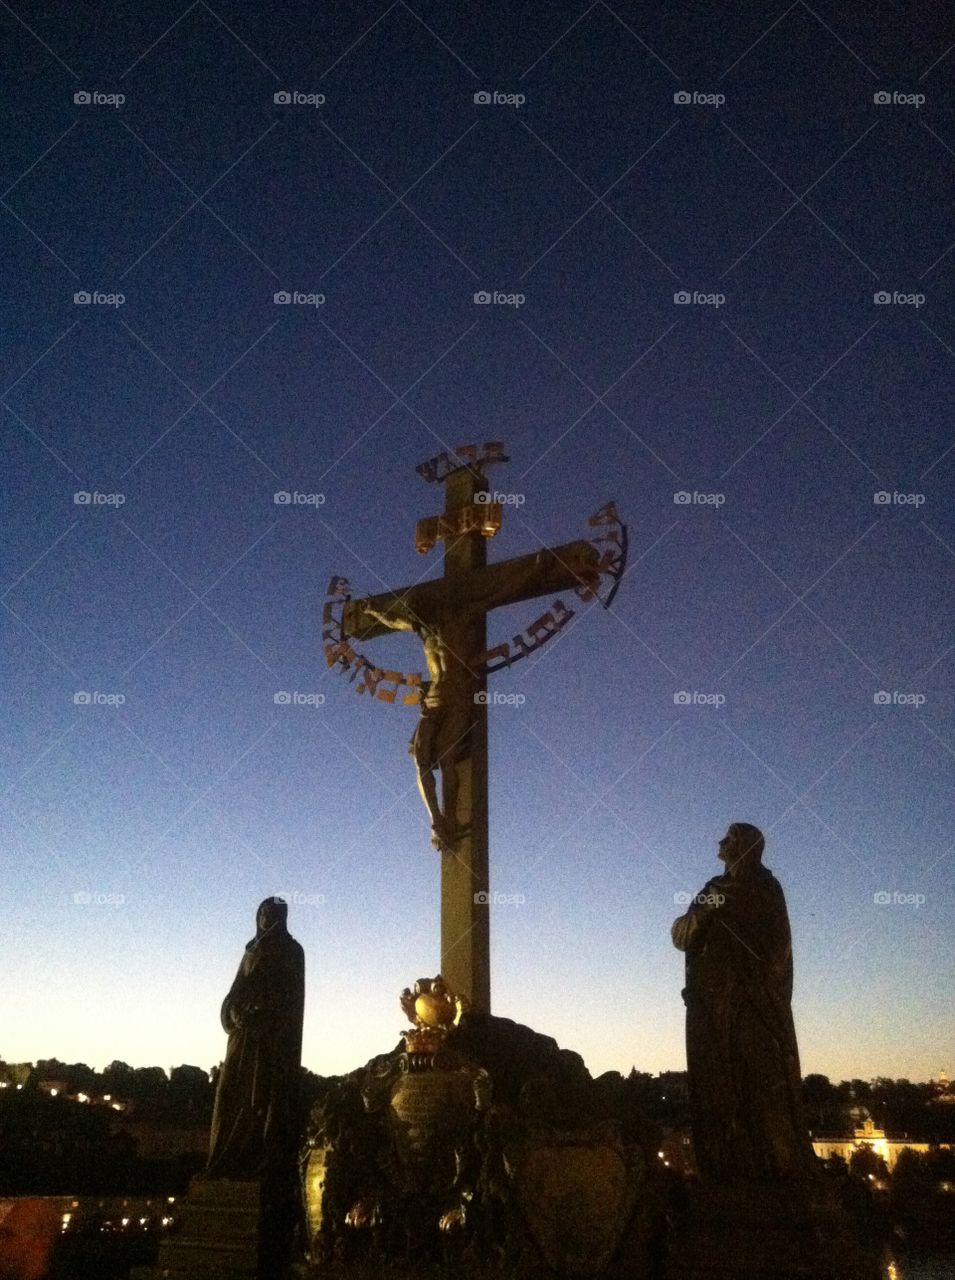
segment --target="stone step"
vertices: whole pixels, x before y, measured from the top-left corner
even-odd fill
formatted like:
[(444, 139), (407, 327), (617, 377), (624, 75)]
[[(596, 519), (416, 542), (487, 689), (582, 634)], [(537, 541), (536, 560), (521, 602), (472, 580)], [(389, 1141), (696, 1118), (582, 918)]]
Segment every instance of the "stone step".
[(260, 1200), (260, 1183), (196, 1179), (191, 1183), (188, 1197), (177, 1204), (178, 1227), (174, 1235), (162, 1238), (156, 1267), (135, 1269), (129, 1280), (254, 1280), (256, 1275)]

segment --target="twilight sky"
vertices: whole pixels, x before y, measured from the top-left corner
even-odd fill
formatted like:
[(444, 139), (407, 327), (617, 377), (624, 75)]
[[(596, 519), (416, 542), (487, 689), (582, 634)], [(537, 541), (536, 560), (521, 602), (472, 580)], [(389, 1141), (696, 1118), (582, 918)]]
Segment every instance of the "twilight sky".
[[(438, 969), (438, 869), (406, 749), (416, 713), (363, 698), (322, 660), (320, 608), (333, 573), (364, 593), (404, 585), (441, 567), (414, 554), (414, 524), (442, 502), (414, 465), (454, 444), (502, 439), (512, 460), (489, 476), (512, 499), (492, 560), (587, 535), (586, 517), (613, 498), (630, 527), (630, 567), (611, 610), (586, 609), (541, 652), (496, 677), (490, 727), (493, 1007), (580, 1051), (593, 1071), (683, 1067), (682, 959), (668, 939), (681, 899), (718, 871), (716, 843), (732, 819), (759, 824), (790, 904), (796, 960), (795, 1013), (804, 1071), (923, 1078), (953, 1063), (955, 430), (953, 31), (941, 3), (727, 5), (346, 3), (50, 5), (18, 0), (1, 6), (4, 129), (0, 134), (0, 420), (3, 432), (3, 681), (0, 1057), (211, 1065), (225, 1050), (217, 1016), (262, 897), (283, 891), (308, 962), (304, 1061), (320, 1074), (349, 1070), (396, 1041), (401, 987)], [(382, 665), (420, 669), (417, 641), (400, 635), (367, 648)], [(543, 610), (549, 600), (496, 613), (489, 634), (507, 639)]]

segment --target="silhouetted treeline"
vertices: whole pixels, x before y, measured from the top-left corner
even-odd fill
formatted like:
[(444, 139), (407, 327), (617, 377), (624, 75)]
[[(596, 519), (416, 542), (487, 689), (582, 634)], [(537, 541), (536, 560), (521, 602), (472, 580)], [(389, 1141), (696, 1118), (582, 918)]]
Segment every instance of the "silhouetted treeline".
[(159, 1067), (134, 1068), (117, 1059), (99, 1073), (84, 1063), (65, 1063), (52, 1057), (33, 1064), (9, 1064), (0, 1060), (0, 1084), (5, 1085), (4, 1093), (56, 1090), (58, 1096), (87, 1099), (94, 1105), (101, 1104), (104, 1098), (123, 1104), (130, 1103), (138, 1114), (171, 1110), (190, 1119), (211, 1115), (217, 1069), (210, 1073), (196, 1066), (184, 1065), (172, 1068), (169, 1073)]
[[(142, 1158), (130, 1127), (141, 1133), (144, 1125), (156, 1132), (172, 1129), (202, 1132), (210, 1123), (215, 1088), (207, 1071), (185, 1064), (167, 1073), (160, 1068), (135, 1068), (115, 1060), (100, 1074), (85, 1064), (67, 1064), (53, 1058), (31, 1064), (0, 1064), (0, 1143), (0, 1194), (13, 1195), (175, 1193), (186, 1188), (190, 1176), (201, 1168), (202, 1158), (198, 1151), (173, 1154), (164, 1159)], [(201, 1135), (195, 1145), (201, 1150)]]
[[(937, 1082), (914, 1083), (906, 1079), (877, 1078), (874, 1082), (857, 1079), (833, 1083), (825, 1075), (811, 1074), (803, 1080), (803, 1093), (808, 1127), (815, 1135), (848, 1136), (868, 1118), (891, 1138), (903, 1138), (930, 1143), (955, 1142), (955, 1103), (943, 1101), (943, 1091)], [(633, 1068), (626, 1081), (649, 1119), (673, 1127), (688, 1127), (690, 1120), (686, 1072), (665, 1072), (655, 1076)]]
[(873, 1081), (855, 1079), (834, 1084), (824, 1075), (812, 1074), (803, 1080), (803, 1093), (809, 1125), (814, 1134), (827, 1135), (849, 1134), (868, 1117), (891, 1138), (903, 1138), (932, 1143), (955, 1141), (955, 1103), (942, 1101), (943, 1093), (936, 1082), (913, 1083), (906, 1079), (877, 1078)]
[[(203, 1168), (218, 1074), (185, 1064), (166, 1072), (157, 1067), (135, 1068), (116, 1060), (99, 1074), (86, 1065), (48, 1059), (32, 1064), (0, 1064), (0, 1195), (95, 1195), (178, 1194), (185, 1191), (190, 1177)], [(302, 1128), (321, 1081), (303, 1068), (301, 1098)]]
[(185, 1189), (190, 1176), (200, 1170), (202, 1159), (188, 1153), (168, 1159), (141, 1159), (137, 1152), (137, 1141), (123, 1128), (123, 1123), (110, 1108), (83, 1104), (64, 1096), (52, 1097), (39, 1090), (26, 1090), (0, 1093), (0, 1195), (120, 1195), (158, 1193), (174, 1194)]
[[(85, 1096), (100, 1105), (104, 1096), (128, 1106), (131, 1112), (142, 1118), (175, 1118), (184, 1123), (203, 1122), (211, 1117), (218, 1067), (210, 1073), (196, 1066), (182, 1065), (167, 1072), (159, 1067), (134, 1068), (116, 1059), (100, 1073), (82, 1063), (66, 1064), (54, 1058), (13, 1066), (0, 1060), (0, 1083), (6, 1082), (10, 1093), (18, 1082), (22, 1091), (39, 1090), (42, 1084), (62, 1082), (64, 1092), (71, 1097)], [(803, 1092), (809, 1126), (815, 1134), (850, 1134), (863, 1118), (870, 1118), (890, 1136), (930, 1142), (955, 1141), (955, 1103), (942, 1101), (940, 1084), (882, 1077), (869, 1081), (856, 1078), (835, 1083), (819, 1073), (804, 1077)], [(677, 1126), (688, 1121), (687, 1073), (674, 1071), (654, 1075), (633, 1069), (625, 1080), (649, 1119)], [(303, 1071), (305, 1083), (319, 1078)]]
[[(134, 1068), (117, 1059), (99, 1073), (83, 1063), (65, 1063), (53, 1058), (30, 1064), (0, 1064), (0, 1140), (0, 1194), (94, 1194), (175, 1191), (202, 1163), (198, 1151), (162, 1160), (144, 1159), (129, 1129), (142, 1133), (144, 1124), (153, 1135), (170, 1129), (191, 1130), (199, 1135), (210, 1123), (217, 1075), (187, 1064), (166, 1071), (158, 1067)], [(955, 1141), (955, 1106), (938, 1083), (885, 1079), (832, 1082), (823, 1075), (811, 1074), (802, 1082), (808, 1128), (817, 1136), (849, 1136), (868, 1118), (890, 1137), (935, 1144)], [(633, 1069), (623, 1080), (636, 1112), (655, 1125), (689, 1131), (690, 1122), (686, 1072), (644, 1073)], [(302, 1125), (320, 1079), (303, 1068)], [(909, 1179), (949, 1176), (914, 1165), (911, 1172), (903, 1168), (903, 1193)]]

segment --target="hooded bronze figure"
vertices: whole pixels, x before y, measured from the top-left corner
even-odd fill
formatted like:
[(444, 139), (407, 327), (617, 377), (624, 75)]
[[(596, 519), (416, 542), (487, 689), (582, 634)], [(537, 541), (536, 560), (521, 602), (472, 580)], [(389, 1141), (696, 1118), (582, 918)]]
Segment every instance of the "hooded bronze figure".
[(281, 898), (268, 898), (261, 903), (256, 914), (256, 934), (246, 947), (234, 981), (221, 1009), (221, 1023), (229, 1038), (218, 1084), (212, 1123), (206, 1178), (259, 1179), (294, 1158), (304, 1005), (304, 951), (287, 931), (288, 904)]

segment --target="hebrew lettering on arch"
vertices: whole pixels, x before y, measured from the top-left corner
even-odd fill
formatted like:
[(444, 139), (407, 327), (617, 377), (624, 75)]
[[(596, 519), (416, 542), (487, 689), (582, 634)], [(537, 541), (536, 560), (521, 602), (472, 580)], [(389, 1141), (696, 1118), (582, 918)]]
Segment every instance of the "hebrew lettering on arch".
[(410, 692), (404, 695), (402, 700), (402, 704), (408, 706), (419, 705), (423, 697), (423, 688), (422, 677), (420, 673), (413, 673), (405, 676), (404, 683), (409, 686)]
[(326, 644), (324, 650), (327, 664), (330, 668), (339, 664), (343, 670), (347, 670), (359, 660), (359, 656), (347, 640), (339, 640), (334, 643)]
[(370, 693), (373, 697), (378, 685), (385, 676), (384, 670), (373, 665), (366, 659), (362, 659), (360, 672), (361, 678), (357, 688), (358, 694)]
[(596, 566), (598, 573), (612, 573), (618, 568), (621, 562), (621, 554), (619, 550), (607, 550), (603, 551)]
[(549, 610), (531, 623), (526, 630), (531, 637), (543, 637), (536, 640), (534, 647), (538, 647), (548, 639), (557, 629), (553, 612)]
[[(352, 670), (348, 677), (350, 683), (352, 683), (357, 679), (364, 669), (373, 666), (365, 656), (356, 654)], [(358, 691), (364, 692), (363, 687)]]
[(612, 543), (622, 547), (623, 541), (622, 526), (612, 526), (607, 533), (600, 535), (595, 535), (591, 540), (594, 544), (603, 543)]
[(615, 502), (611, 501), (606, 504), (595, 513), (587, 519), (590, 527), (597, 527), (616, 524), (619, 525), (620, 521)]
[(513, 637), (511, 643), (517, 651), (514, 661), (526, 656), (533, 651), (534, 645), (528, 643), (524, 638), (523, 634), (519, 633)]
[[(395, 702), (399, 685), (404, 683), (404, 674), (398, 671), (382, 670), (375, 691), (375, 695), (378, 699), (392, 704)], [(394, 688), (383, 688), (382, 685), (393, 685)]]
[(574, 615), (574, 611), (567, 609), (562, 600), (557, 599), (551, 607), (551, 613), (553, 614), (556, 625), (556, 630), (562, 628)]
[(438, 455), (420, 464), (416, 468), (417, 473), (428, 482), (433, 482), (443, 478), (449, 466), (449, 458), (446, 452)]
[[(540, 646), (544, 641), (531, 638), (525, 638), (529, 632), (535, 631), (538, 624), (543, 624), (544, 618), (536, 620), (524, 633), (519, 633), (512, 638), (512, 643), (518, 651), (517, 658), (526, 657)], [(548, 638), (545, 634), (545, 639)]]
[[(476, 666), (481, 667), (486, 667), (489, 671), (498, 669), (502, 666), (509, 666), (511, 661), (510, 654), (510, 645), (505, 641), (493, 648), (485, 651), (479, 656)], [(503, 661), (494, 667), (490, 667), (491, 661), (500, 657)]]

